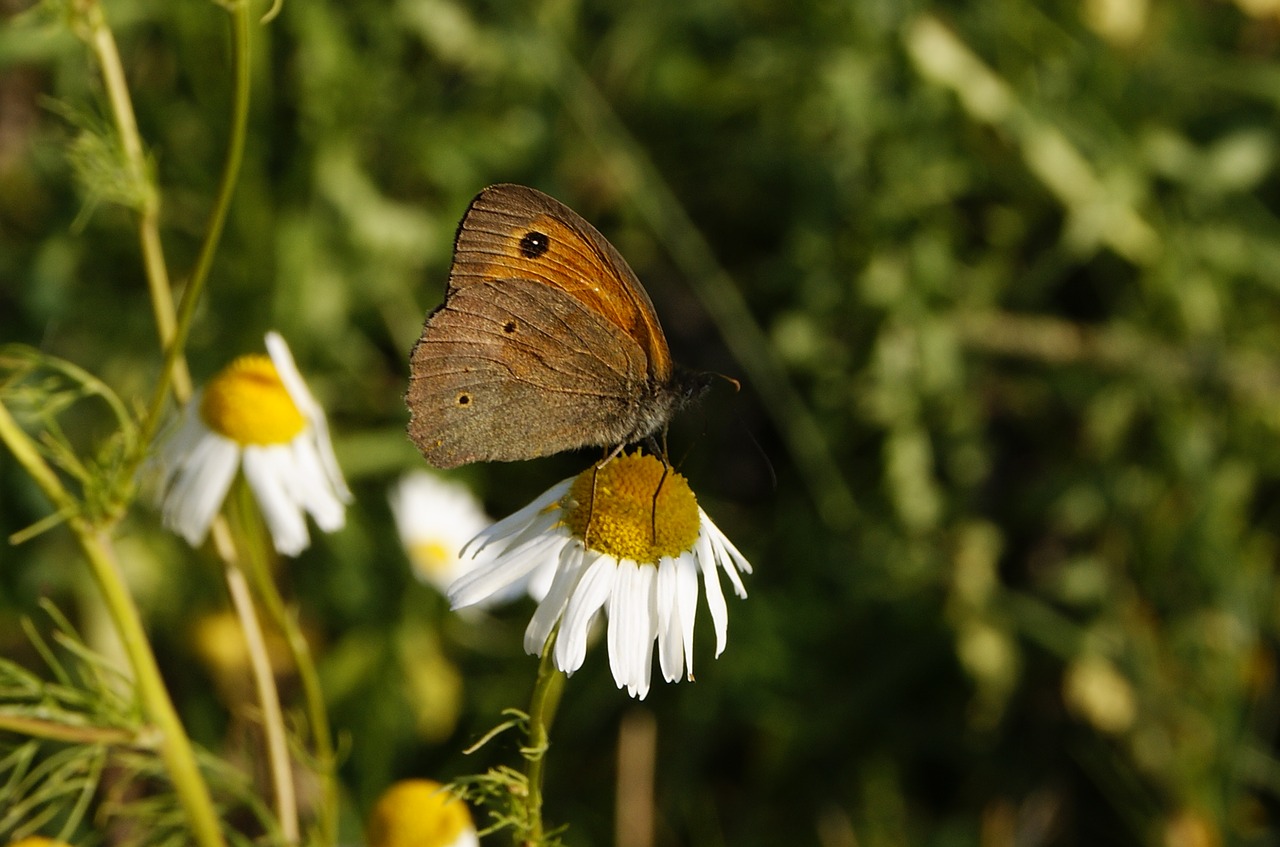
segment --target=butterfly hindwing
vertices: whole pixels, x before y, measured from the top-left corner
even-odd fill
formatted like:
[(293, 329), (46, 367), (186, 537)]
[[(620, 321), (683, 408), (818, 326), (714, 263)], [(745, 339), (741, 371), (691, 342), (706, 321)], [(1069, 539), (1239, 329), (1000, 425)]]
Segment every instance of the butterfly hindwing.
[(444, 305), (429, 318), (411, 356), (411, 376), (406, 399), (411, 411), (410, 436), (430, 461), (438, 467), (451, 467), (475, 461), (507, 461), (527, 459), (593, 444), (620, 443), (635, 426), (636, 406), (647, 384), (646, 357), (640, 347), (575, 298), (536, 281), (524, 279), (488, 279), (452, 291)]

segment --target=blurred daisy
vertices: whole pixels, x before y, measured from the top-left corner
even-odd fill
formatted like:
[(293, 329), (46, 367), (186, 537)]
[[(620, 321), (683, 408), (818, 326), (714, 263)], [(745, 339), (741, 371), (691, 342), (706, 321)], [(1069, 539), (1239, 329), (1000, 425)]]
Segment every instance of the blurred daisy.
[(194, 396), (183, 411), (179, 427), (163, 445), (157, 458), (164, 525), (183, 536), (193, 546), (202, 543), (237, 473), (241, 469), (261, 509), (276, 550), (283, 555), (295, 555), (310, 545), (304, 513), (310, 514), (322, 530), (330, 533), (344, 526), (346, 504), (352, 499), (334, 455), (324, 412), (308, 390), (282, 337), (273, 331), (265, 337), (269, 356), (254, 353), (237, 358)]
[(653, 652), (656, 643), (663, 676), (669, 682), (693, 678), (692, 638), (701, 576), (716, 636), (718, 657), (726, 645), (727, 609), (718, 574), (723, 570), (739, 598), (747, 595), (739, 573), (751, 573), (751, 566), (701, 510), (685, 479), (652, 456), (635, 453), (617, 458), (552, 487), (527, 506), (481, 533), (465, 552), (490, 554), (493, 558), (457, 581), (448, 592), (454, 609), (473, 605), (542, 567), (555, 566), (554, 579), (525, 632), (524, 649), (539, 656), (555, 625), (561, 626), (554, 648), (555, 665), (569, 675), (583, 664), (590, 625), (602, 609), (608, 614), (608, 656), (615, 682), (633, 697), (644, 698), (649, 690)]
[(479, 840), (467, 806), (440, 783), (423, 778), (396, 782), (382, 794), (371, 813), (366, 830), (366, 844), (370, 847), (478, 847)]
[(493, 522), (467, 486), (446, 480), (424, 471), (414, 471), (402, 477), (389, 493), (389, 500), (399, 535), (417, 577), (445, 593), (451, 583), (474, 565), (473, 558), (463, 559), (458, 555), (466, 543)]

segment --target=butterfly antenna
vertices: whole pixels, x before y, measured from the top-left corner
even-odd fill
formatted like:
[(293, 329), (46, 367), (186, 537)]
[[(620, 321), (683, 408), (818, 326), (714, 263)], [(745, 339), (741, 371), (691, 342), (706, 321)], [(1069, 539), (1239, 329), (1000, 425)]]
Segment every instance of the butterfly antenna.
[(708, 375), (722, 379), (732, 385), (736, 393), (741, 391), (741, 385), (740, 380), (718, 372), (706, 372)]
[(744, 427), (744, 432), (750, 440), (762, 459), (767, 470), (768, 470), (771, 486), (771, 490), (776, 490), (778, 486), (778, 479), (775, 467), (769, 457), (767, 452), (752, 432)]

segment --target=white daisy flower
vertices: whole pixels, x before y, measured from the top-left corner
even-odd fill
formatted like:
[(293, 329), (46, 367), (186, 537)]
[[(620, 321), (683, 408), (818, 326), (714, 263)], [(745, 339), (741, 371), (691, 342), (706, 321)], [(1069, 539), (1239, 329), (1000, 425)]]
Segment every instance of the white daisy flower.
[(202, 543), (238, 471), (242, 470), (263, 514), (277, 552), (295, 556), (310, 544), (304, 513), (310, 514), (323, 531), (334, 532), (345, 524), (345, 505), (352, 499), (334, 455), (324, 412), (307, 388), (281, 335), (270, 331), (265, 340), (269, 356), (250, 354), (236, 359), (191, 398), (174, 433), (162, 445), (156, 461), (159, 471), (159, 491), (164, 524), (195, 546)]
[(422, 581), (435, 586), (441, 593), (445, 593), (452, 582), (473, 567), (477, 561), (471, 557), (463, 558), (459, 555), (465, 543), (493, 523), (479, 501), (466, 486), (423, 471), (414, 471), (403, 476), (389, 492), (390, 505), (400, 537), (416, 576)]
[(479, 847), (479, 840), (467, 805), (440, 783), (425, 779), (409, 779), (396, 782), (383, 793), (374, 806), (366, 827), (366, 844), (371, 847)]
[(540, 655), (551, 632), (560, 625), (553, 650), (556, 667), (570, 675), (584, 662), (590, 624), (603, 609), (608, 617), (607, 641), (611, 669), (617, 686), (640, 700), (648, 694), (655, 642), (663, 675), (668, 682), (693, 678), (692, 640), (701, 574), (716, 636), (716, 657), (726, 645), (728, 613), (718, 574), (723, 570), (739, 598), (747, 595), (739, 573), (751, 573), (751, 565), (700, 509), (685, 479), (652, 456), (636, 454), (622, 456), (555, 485), (524, 508), (478, 535), (463, 553), (493, 555), (492, 559), (459, 579), (448, 591), (454, 609), (474, 605), (543, 567), (554, 566), (554, 579), (526, 629), (524, 645), (527, 652)]

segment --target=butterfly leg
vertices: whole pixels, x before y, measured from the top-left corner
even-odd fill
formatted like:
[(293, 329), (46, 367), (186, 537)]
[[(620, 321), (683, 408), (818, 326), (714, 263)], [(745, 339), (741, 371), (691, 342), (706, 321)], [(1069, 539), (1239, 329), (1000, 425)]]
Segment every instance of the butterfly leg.
[(663, 466), (663, 472), (653, 494), (651, 508), (651, 537), (650, 542), (651, 546), (656, 544), (656, 514), (660, 492), (671, 467), (667, 457), (667, 429), (663, 427), (661, 445), (659, 445), (654, 435), (648, 436), (647, 441), (651, 451), (660, 458)]
[(620, 455), (625, 445), (620, 445), (611, 452), (606, 454), (603, 459), (592, 466), (592, 484), (591, 499), (588, 505), (588, 518), (583, 540), (586, 547), (590, 548), (592, 524), (594, 519), (594, 506), (597, 488), (598, 471), (615, 458)]

